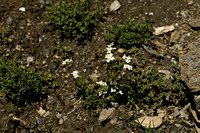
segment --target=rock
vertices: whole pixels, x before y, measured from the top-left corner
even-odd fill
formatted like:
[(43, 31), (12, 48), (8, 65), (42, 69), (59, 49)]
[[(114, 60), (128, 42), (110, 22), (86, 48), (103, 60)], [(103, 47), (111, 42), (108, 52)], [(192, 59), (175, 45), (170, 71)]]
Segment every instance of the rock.
[(143, 46), (146, 51), (151, 54), (158, 56), (164, 57), (164, 54), (162, 50), (159, 51), (157, 50), (152, 49), (151, 47)]
[(121, 130), (125, 128), (125, 126), (123, 122), (124, 121), (118, 121), (115, 126), (116, 131), (117, 130)]
[(63, 124), (64, 120), (61, 118), (60, 117), (59, 122), (60, 125)]
[(176, 28), (172, 25), (168, 26), (158, 27), (153, 30), (155, 30), (154, 34), (157, 35), (161, 35), (161, 34), (169, 32), (174, 30)]
[(55, 98), (51, 96), (48, 96), (47, 100), (49, 104), (52, 104), (56, 102)]
[(89, 75), (89, 78), (92, 79), (96, 79), (100, 76), (98, 74), (94, 73), (93, 73)]
[(188, 5), (191, 5), (195, 2), (193, 0), (188, 0)]
[(159, 73), (161, 73), (165, 74), (165, 77), (162, 79), (166, 79), (164, 80), (172, 78), (171, 73), (170, 71), (166, 70), (158, 70)]
[(175, 31), (173, 32), (172, 32), (170, 40), (170, 43), (174, 43), (177, 42), (180, 37), (180, 32), (176, 31)]
[(41, 108), (43, 107), (40, 107), (38, 111), (38, 113), (41, 117), (42, 116), (44, 115), (46, 111)]
[(26, 60), (27, 60), (28, 64), (29, 63), (34, 61), (34, 57), (30, 56), (28, 56)]
[(183, 118), (187, 120), (189, 119), (189, 117), (187, 114), (186, 115), (184, 110), (180, 110), (179, 114), (180, 112), (180, 114), (179, 118)]
[(107, 108), (109, 109), (104, 109), (100, 112), (99, 119), (100, 122), (103, 122), (109, 119), (111, 119), (114, 114), (116, 110), (115, 108)]
[(192, 42), (194, 43), (190, 43), (189, 46), (190, 50), (185, 54), (179, 56), (179, 58), (181, 77), (186, 83), (188, 87), (189, 87), (192, 92), (195, 92), (200, 91), (200, 48), (198, 48), (198, 46), (199, 42)]
[(19, 7), (19, 10), (25, 12), (26, 11), (25, 7), (21, 7), (20, 9)]
[(144, 128), (150, 128), (148, 127), (152, 128), (156, 128), (159, 127), (162, 123), (162, 119), (164, 116), (164, 114), (162, 114), (158, 116), (144, 116), (139, 118), (136, 122), (141, 124)]
[(125, 51), (125, 49), (123, 48), (119, 48), (118, 51), (119, 53), (123, 54)]
[(42, 125), (42, 121), (37, 117), (36, 116), (35, 123), (37, 125)]
[(180, 128), (183, 127), (179, 124), (175, 124), (176, 127)]
[(196, 19), (192, 19), (189, 23), (191, 27), (195, 28), (199, 28), (200, 26), (200, 18), (194, 18)]
[(13, 24), (12, 23), (12, 17), (8, 17), (6, 20), (6, 23), (9, 25)]
[(118, 10), (121, 6), (121, 5), (118, 0), (114, 0), (116, 1), (112, 2), (112, 4), (111, 4), (109, 9), (110, 11), (114, 11)]
[(117, 123), (117, 118), (115, 117), (111, 119), (110, 122), (113, 126), (114, 125)]
[(180, 115), (179, 111), (176, 107), (175, 110), (173, 114), (172, 115), (174, 118)]

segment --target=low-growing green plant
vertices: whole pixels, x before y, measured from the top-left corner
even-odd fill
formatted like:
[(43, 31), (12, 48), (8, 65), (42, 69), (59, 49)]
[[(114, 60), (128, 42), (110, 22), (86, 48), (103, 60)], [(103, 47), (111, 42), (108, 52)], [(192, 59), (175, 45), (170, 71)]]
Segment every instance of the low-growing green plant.
[(9, 30), (2, 30), (0, 33), (0, 43), (4, 43), (4, 44), (8, 43), (8, 40)]
[(111, 106), (111, 102), (116, 102), (120, 104), (130, 104), (128, 105), (136, 104), (141, 106), (144, 105), (148, 105), (152, 107), (158, 107), (166, 104), (175, 103), (174, 99), (178, 100), (182, 100), (185, 96), (184, 89), (181, 83), (181, 79), (174, 75), (174, 79), (171, 83), (167, 82), (157, 70), (154, 66), (141, 67), (134, 58), (128, 56), (129, 53), (133, 54), (134, 52), (125, 51), (128, 52), (124, 55), (113, 53), (115, 49), (110, 45), (107, 46), (106, 62), (102, 65), (107, 69), (103, 76), (97, 79), (93, 78), (87, 74), (83, 76), (79, 75), (75, 77), (76, 79), (74, 83), (78, 91), (78, 97), (81, 98), (83, 106), (84, 107), (91, 112), (95, 113), (99, 108), (103, 108)]
[(72, 56), (72, 48), (69, 46), (64, 46), (60, 48), (54, 47), (53, 48), (53, 52), (65, 59), (69, 58), (70, 56), (71, 54)]
[(60, 33), (70, 38), (74, 39), (78, 41), (81, 41), (88, 37), (94, 33), (94, 29), (99, 20), (99, 19), (101, 15), (100, 13), (101, 9), (91, 10), (92, 2), (91, 0), (78, 0), (71, 2), (68, 0), (63, 0), (57, 3), (53, 3), (53, 4), (49, 9), (49, 13), (48, 17), (51, 21), (51, 22)]
[(130, 19), (129, 19), (123, 24), (115, 24), (109, 28), (108, 28), (106, 33), (105, 35), (108, 42), (114, 42), (115, 46), (118, 47), (130, 48), (134, 46), (140, 46), (145, 43), (148, 43), (151, 39), (153, 36), (153, 28), (151, 23), (149, 22), (141, 23), (137, 23)]
[(17, 105), (23, 105), (27, 102), (30, 103), (28, 102), (34, 101), (41, 100), (41, 98), (47, 94), (47, 88), (52, 86), (53, 84), (53, 79), (51, 74), (44, 74), (42, 77), (42, 75), (38, 73), (32, 68), (27, 69), (27, 70), (20, 67), (20, 63), (19, 65), (16, 60), (12, 60), (0, 59), (0, 85), (1, 91), (5, 93), (7, 98)]

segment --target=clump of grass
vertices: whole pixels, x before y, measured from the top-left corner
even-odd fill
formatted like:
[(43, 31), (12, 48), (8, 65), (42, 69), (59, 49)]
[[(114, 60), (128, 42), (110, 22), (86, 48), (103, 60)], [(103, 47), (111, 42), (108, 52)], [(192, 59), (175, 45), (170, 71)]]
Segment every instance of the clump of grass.
[(47, 88), (52, 86), (53, 84), (53, 78), (51, 74), (40, 74), (38, 73), (32, 68), (27, 69), (27, 70), (20, 67), (20, 63), (19, 65), (16, 60), (12, 60), (0, 59), (0, 85), (1, 91), (5, 93), (7, 98), (17, 105), (23, 105), (27, 102), (36, 101), (41, 100), (42, 97), (46, 96), (47, 92)]
[(3, 44), (7, 44), (8, 42), (9, 30), (2, 30), (0, 33), (0, 44), (3, 43)]
[(149, 22), (141, 23), (137, 23), (130, 19), (129, 19), (123, 24), (115, 24), (109, 28), (108, 27), (106, 34), (105, 34), (107, 42), (114, 42), (115, 46), (117, 47), (130, 48), (134, 46), (140, 46), (145, 43), (148, 43), (151, 39), (153, 36), (153, 28), (151, 23)]
[(94, 29), (98, 22), (100, 17), (101, 17), (101, 9), (91, 10), (92, 2), (91, 0), (78, 0), (71, 2), (68, 0), (64, 0), (57, 3), (53, 3), (53, 4), (49, 9), (49, 13), (48, 18), (52, 21), (50, 22), (54, 25), (58, 32), (70, 38), (74, 39), (78, 41), (81, 41), (87, 38), (94, 33)]

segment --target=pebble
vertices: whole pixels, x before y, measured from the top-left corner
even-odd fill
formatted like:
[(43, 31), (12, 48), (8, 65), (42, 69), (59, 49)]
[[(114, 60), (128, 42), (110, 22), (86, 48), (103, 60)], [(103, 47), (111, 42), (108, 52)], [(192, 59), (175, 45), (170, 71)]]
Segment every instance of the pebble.
[(13, 21), (12, 17), (8, 17), (6, 20), (6, 23), (9, 25), (13, 24), (12, 23), (12, 19)]
[(104, 122), (106, 120), (110, 119), (113, 115), (116, 109), (114, 108), (107, 108), (109, 109), (104, 109), (100, 112), (99, 119), (100, 122)]
[(50, 96), (48, 96), (47, 100), (49, 104), (51, 104), (55, 103), (56, 100), (54, 100), (56, 99)]
[(36, 116), (35, 123), (37, 125), (41, 125), (42, 123), (42, 121), (37, 117)]
[(34, 57), (30, 56), (27, 57), (27, 62), (29, 63), (34, 61)]
[(20, 9), (19, 7), (19, 10), (25, 12), (26, 11), (25, 7), (21, 7)]
[(61, 118), (60, 117), (59, 122), (60, 125), (63, 124), (64, 120)]

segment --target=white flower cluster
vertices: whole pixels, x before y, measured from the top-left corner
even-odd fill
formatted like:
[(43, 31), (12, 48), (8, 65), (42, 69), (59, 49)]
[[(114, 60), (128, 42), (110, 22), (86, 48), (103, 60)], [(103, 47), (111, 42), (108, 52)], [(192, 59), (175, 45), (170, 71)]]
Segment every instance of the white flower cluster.
[(71, 73), (74, 77), (75, 78), (79, 77), (78, 73), (80, 73), (78, 71), (74, 71)]
[[(117, 92), (116, 91), (116, 89), (111, 88), (111, 93)], [(121, 91), (120, 89), (119, 94), (123, 95), (122, 89)], [(117, 89), (118, 89), (118, 88), (117, 87)]]
[(108, 92), (104, 91), (100, 91), (99, 94), (100, 97), (102, 94), (106, 94)]
[(107, 83), (102, 81), (98, 81), (100, 82), (95, 82), (98, 84), (102, 86), (107, 86)]
[(115, 60), (115, 59), (112, 53), (111, 54), (112, 50), (117, 49), (115, 48), (114, 48), (110, 45), (109, 45), (106, 47), (107, 53), (105, 57), (106, 58), (106, 62), (108, 62), (108, 63), (113, 60)]
[(131, 61), (131, 57), (124, 55), (123, 55), (122, 59), (124, 59), (126, 63), (130, 63)]
[(127, 70), (125, 69), (132, 70), (132, 66), (127, 64), (124, 64), (124, 65), (123, 69)]
[[(131, 57), (124, 55), (123, 55), (122, 59), (124, 59), (126, 63), (130, 63), (131, 61)], [(123, 69), (127, 70), (125, 69), (132, 70), (132, 66), (128, 64), (124, 64), (124, 65)]]
[(72, 59), (67, 59), (63, 61), (62, 63), (64, 66), (67, 62), (68, 63), (72, 62)]

